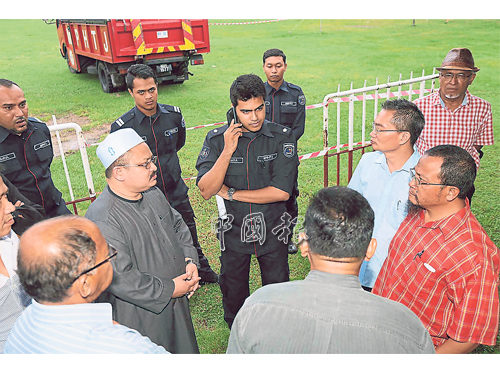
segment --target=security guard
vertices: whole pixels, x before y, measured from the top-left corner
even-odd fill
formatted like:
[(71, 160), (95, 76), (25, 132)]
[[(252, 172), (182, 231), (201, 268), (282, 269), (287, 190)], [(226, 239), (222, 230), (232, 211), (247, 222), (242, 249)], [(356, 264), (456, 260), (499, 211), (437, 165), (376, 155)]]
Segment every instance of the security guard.
[[(291, 128), (297, 142), (303, 134), (305, 129), (305, 125), (306, 111), (305, 107), (306, 101), (305, 95), (300, 87), (291, 83), (284, 81), (284, 75), (287, 69), (286, 56), (280, 49), (269, 49), (263, 55), (263, 68), (267, 78), (265, 85), (266, 89), (266, 119)], [(287, 203), (288, 212), (295, 219), (298, 215), (298, 209), (297, 198), (299, 194), (298, 184), (296, 184), (292, 195)], [(291, 254), (297, 253), (296, 245), (292, 242), (290, 235), (288, 251)]]
[(67, 208), (60, 191), (56, 189), (51, 177), (50, 167), (53, 157), (53, 151), (50, 133), (47, 125), (34, 118), (28, 116), (28, 106), (22, 89), (14, 82), (4, 79), (0, 79), (0, 170), (7, 179), (27, 198), (32, 202), (43, 206), (47, 218), (71, 213)]
[(180, 213), (190, 230), (194, 245), (197, 249), (200, 263), (199, 274), (202, 283), (218, 283), (218, 276), (210, 267), (208, 260), (203, 253), (198, 239), (194, 213), (188, 197), (188, 188), (181, 177), (181, 169), (177, 152), (184, 146), (186, 138), (186, 131), (185, 122), (179, 107), (156, 103), (158, 95), (156, 76), (151, 67), (143, 64), (135, 64), (129, 68), (126, 78), (127, 87), (129, 92), (134, 99), (136, 106), (116, 120), (111, 126), (111, 133), (121, 128), (132, 128), (143, 138), (154, 155), (158, 156), (158, 172), (157, 185), (164, 194), (172, 207)]
[(233, 107), (228, 114), (228, 125), (210, 131), (207, 135), (196, 165), (198, 171), (197, 184), (203, 197), (207, 199), (215, 195), (224, 199), (219, 212), (218, 236), (221, 246), (221, 262), (220, 285), (223, 297), (224, 317), (230, 329), (236, 315), (249, 293), (249, 268), (252, 254), (256, 256), (259, 263), (263, 285), (289, 280), (288, 257), (286, 241), (290, 224), (286, 209), (286, 202), (290, 196), (296, 179), (298, 163), (295, 140), (290, 128), (265, 120), (265, 86), (258, 76), (251, 74), (238, 77), (231, 86), (230, 95)]

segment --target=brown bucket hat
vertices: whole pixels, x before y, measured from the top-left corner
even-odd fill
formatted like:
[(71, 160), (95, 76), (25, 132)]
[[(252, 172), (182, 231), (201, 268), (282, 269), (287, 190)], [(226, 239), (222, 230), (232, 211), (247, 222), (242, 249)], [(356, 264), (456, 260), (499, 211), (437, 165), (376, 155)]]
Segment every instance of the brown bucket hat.
[(464, 70), (476, 72), (480, 70), (480, 69), (474, 66), (474, 60), (472, 54), (470, 50), (466, 48), (455, 48), (449, 51), (449, 52), (443, 61), (441, 67), (435, 68), (439, 71), (445, 69), (449, 69)]

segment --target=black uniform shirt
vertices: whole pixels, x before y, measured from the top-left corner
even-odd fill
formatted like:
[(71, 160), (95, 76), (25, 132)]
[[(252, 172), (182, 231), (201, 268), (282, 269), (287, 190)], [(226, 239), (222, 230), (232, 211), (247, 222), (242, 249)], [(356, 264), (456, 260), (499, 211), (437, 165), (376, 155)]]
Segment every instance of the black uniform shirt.
[(167, 198), (170, 204), (174, 206), (186, 199), (188, 188), (181, 177), (181, 169), (177, 153), (185, 144), (186, 134), (185, 122), (179, 107), (172, 106), (158, 103), (156, 114), (152, 116), (147, 116), (135, 107), (115, 121), (111, 126), (111, 133), (121, 128), (132, 128), (143, 138), (150, 149), (153, 155), (158, 156), (158, 168), (157, 185)]
[(305, 129), (305, 116), (306, 111), (305, 107), (306, 101), (305, 96), (302, 90), (299, 86), (283, 81), (283, 82), (279, 89), (275, 90), (268, 82), (265, 83), (266, 91), (266, 97), (265, 101), (266, 109), (266, 120), (290, 127), (297, 142), (303, 134)]
[(55, 187), (51, 177), (50, 167), (53, 157), (53, 151), (50, 133), (47, 125), (34, 118), (29, 117), (27, 129), (19, 136), (0, 126), (0, 170), (7, 179), (27, 198), (32, 202), (40, 205), (44, 208), (47, 217), (71, 213), (66, 207), (60, 191)]
[[(237, 190), (254, 190), (272, 186), (291, 194), (297, 176), (298, 158), (296, 151), (296, 142), (290, 128), (266, 121), (254, 137), (248, 137), (246, 133), (239, 138), (237, 148), (233, 154), (224, 179), (224, 185)], [(286, 211), (285, 201), (266, 204), (259, 204), (225, 200), (226, 212), (232, 215), (231, 229), (224, 233), (225, 248), (237, 252), (250, 254), (254, 253), (258, 256), (276, 250), (281, 246), (286, 246), (283, 241), (278, 238), (280, 233), (273, 234), (272, 230), (282, 224), (281, 218)], [(221, 154), (224, 147), (224, 133), (229, 126), (225, 125), (211, 131), (207, 135), (196, 165), (198, 172), (197, 183), (213, 166)], [(260, 227), (261, 219), (265, 221), (265, 227), (261, 227), (257, 237), (254, 241), (242, 236), (241, 228), (247, 224), (249, 218), (254, 218), (255, 225)]]

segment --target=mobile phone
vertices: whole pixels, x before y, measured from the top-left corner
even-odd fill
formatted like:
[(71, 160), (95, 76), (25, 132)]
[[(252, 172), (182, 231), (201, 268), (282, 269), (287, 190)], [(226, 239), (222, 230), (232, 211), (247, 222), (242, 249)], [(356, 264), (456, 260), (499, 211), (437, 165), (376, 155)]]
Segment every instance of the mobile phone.
[(228, 125), (230, 125), (233, 118), (235, 123), (239, 123), (239, 120), (236, 114), (236, 112), (235, 107), (231, 107), (227, 112), (226, 114), (227, 120)]

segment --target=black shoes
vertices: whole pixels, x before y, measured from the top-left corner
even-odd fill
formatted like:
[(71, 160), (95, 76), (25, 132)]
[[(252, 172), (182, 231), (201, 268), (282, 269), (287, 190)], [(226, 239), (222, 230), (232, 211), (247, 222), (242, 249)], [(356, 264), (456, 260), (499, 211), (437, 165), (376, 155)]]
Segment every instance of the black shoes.
[(199, 270), (199, 275), (201, 278), (200, 282), (199, 280), (199, 286), (212, 283), (219, 283), (219, 275), (215, 273), (212, 269), (209, 269), (209, 271), (203, 271)]

